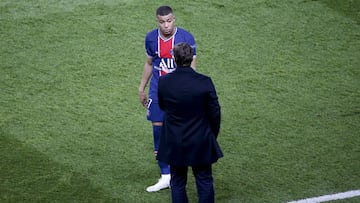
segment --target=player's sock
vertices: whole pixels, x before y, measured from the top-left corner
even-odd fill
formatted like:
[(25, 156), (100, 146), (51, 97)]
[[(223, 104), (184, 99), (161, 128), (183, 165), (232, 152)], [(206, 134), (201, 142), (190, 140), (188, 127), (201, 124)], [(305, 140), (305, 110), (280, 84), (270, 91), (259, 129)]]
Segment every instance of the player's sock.
[(164, 163), (165, 162), (158, 161), (158, 166), (159, 164), (161, 174), (164, 175), (170, 174), (170, 168), (168, 164)]
[[(156, 156), (158, 149), (160, 140), (161, 130), (162, 126), (153, 126), (154, 145), (154, 150)], [(161, 174), (167, 175), (165, 174), (170, 174), (170, 169), (168, 165), (169, 164), (164, 163), (160, 161), (158, 161), (158, 163), (160, 170)]]
[[(159, 169), (160, 167), (161, 177), (156, 184), (153, 185), (146, 188), (147, 191), (150, 192), (155, 192), (170, 187), (170, 178), (171, 180), (170, 172), (170, 168), (167, 164), (160, 161), (158, 161)], [(157, 154), (160, 140), (161, 130), (162, 126), (153, 126), (154, 147), (154, 151), (155, 157)]]

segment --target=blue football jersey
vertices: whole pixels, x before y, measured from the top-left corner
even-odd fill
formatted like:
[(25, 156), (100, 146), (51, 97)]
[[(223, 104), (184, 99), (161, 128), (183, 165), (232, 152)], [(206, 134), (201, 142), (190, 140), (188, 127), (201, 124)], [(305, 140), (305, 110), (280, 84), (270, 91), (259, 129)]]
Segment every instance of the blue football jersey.
[(172, 54), (172, 50), (175, 45), (182, 42), (188, 43), (193, 49), (194, 57), (196, 54), (196, 45), (195, 40), (192, 34), (185, 30), (177, 27), (175, 33), (171, 38), (165, 39), (161, 38), (159, 33), (159, 29), (155, 29), (146, 34), (145, 43), (146, 54), (152, 58), (152, 77), (150, 82), (149, 93), (149, 98), (153, 102), (157, 103), (158, 99), (157, 96), (158, 80), (160, 76), (164, 75), (173, 71), (176, 67)]

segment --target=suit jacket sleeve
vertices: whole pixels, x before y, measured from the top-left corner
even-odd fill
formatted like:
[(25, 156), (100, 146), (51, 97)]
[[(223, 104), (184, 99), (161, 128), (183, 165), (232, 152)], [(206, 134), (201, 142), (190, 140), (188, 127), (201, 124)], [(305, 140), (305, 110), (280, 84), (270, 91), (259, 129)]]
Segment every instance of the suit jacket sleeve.
[(207, 102), (207, 113), (211, 128), (216, 138), (218, 136), (220, 129), (221, 115), (221, 111), (220, 106), (218, 100), (217, 94), (213, 83), (211, 79), (209, 81), (209, 90)]

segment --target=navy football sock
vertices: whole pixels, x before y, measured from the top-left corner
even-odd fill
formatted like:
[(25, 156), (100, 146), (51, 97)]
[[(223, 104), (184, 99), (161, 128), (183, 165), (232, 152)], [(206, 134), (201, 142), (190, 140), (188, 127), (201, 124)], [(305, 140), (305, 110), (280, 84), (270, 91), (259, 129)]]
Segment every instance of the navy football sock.
[[(153, 126), (154, 145), (154, 151), (156, 156), (157, 154), (157, 153), (159, 145), (161, 132), (161, 127), (163, 126)], [(170, 169), (168, 165), (169, 164), (164, 163), (160, 161), (158, 161), (158, 163), (160, 170), (161, 174), (170, 174)]]

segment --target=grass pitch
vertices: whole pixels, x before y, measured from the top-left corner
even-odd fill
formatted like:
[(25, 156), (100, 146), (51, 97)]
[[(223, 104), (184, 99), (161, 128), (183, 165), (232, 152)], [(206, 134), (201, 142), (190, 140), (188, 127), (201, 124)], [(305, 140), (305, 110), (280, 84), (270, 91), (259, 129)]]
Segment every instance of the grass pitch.
[[(284, 202), (352, 190), (360, 188), (360, 26), (360, 2), (352, 0), (228, 1), (201, 1), (167, 2), (175, 11), (177, 25), (193, 32), (198, 45), (197, 70), (212, 77), (217, 89), (222, 109), (222, 125), (219, 140), (225, 155), (214, 167), (216, 202)], [(163, 2), (99, 0), (83, 1), (22, 1), (0, 0), (0, 202), (170, 202), (170, 190), (150, 194), (145, 192), (145, 188), (156, 181), (159, 173), (152, 152), (151, 124), (145, 120), (145, 111), (138, 102), (137, 91), (145, 58), (144, 39), (146, 32), (156, 27), (154, 11)], [(196, 202), (196, 192), (194, 182), (189, 174), (188, 194), (191, 202)], [(334, 202), (359, 202), (359, 197)]]

